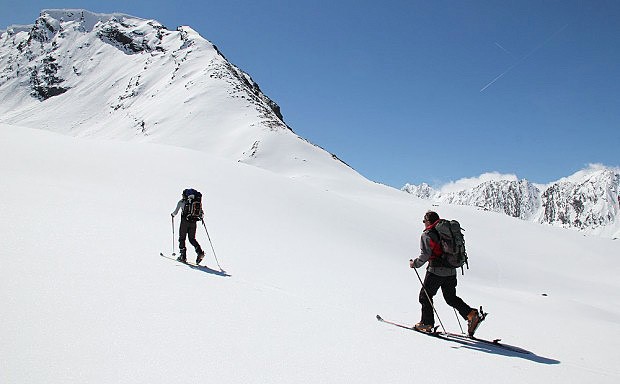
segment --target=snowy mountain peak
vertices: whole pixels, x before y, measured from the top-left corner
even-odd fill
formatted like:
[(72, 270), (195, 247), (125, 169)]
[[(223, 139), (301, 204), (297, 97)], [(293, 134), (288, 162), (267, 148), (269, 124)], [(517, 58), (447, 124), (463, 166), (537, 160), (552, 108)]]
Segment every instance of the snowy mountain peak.
[(437, 190), (425, 184), (419, 186), (408, 184), (401, 189), (420, 198), (446, 203), (475, 206), (487, 210), (503, 213), (517, 218), (569, 228), (574, 228), (611, 237), (620, 237), (620, 170), (599, 165), (590, 165), (588, 168), (548, 185), (536, 185), (526, 180), (507, 177), (496, 177), (490, 180), (488, 175), (475, 179), (465, 179)]
[(348, 177), (362, 178), (334, 156), (298, 137), (285, 123), (279, 106), (263, 93), (251, 76), (229, 62), (214, 45), (187, 25), (171, 31), (157, 21), (121, 14), (100, 14), (78, 9), (57, 10), (44, 10), (31, 26), (10, 26), (0, 37), (0, 122), (34, 128), (51, 130), (71, 135), (111, 139), (148, 141), (194, 149), (261, 167), (291, 176), (314, 174), (325, 179)]
[[(95, 13), (82, 9), (47, 9), (42, 11), (40, 15), (32, 25), (24, 26), (11, 26), (6, 30), (10, 35), (14, 35), (20, 32), (28, 32), (30, 41), (34, 40), (43, 43), (50, 41), (59, 33), (71, 29), (89, 33), (96, 29), (104, 32), (100, 34), (100, 37), (105, 37), (105, 30), (118, 37), (117, 42), (125, 41), (128, 44), (133, 44), (136, 37), (145, 35), (151, 32), (150, 29), (159, 30), (165, 30), (166, 28), (156, 21), (150, 20), (146, 20), (120, 13), (108, 14)], [(119, 31), (118, 35), (112, 31)]]
[(591, 169), (577, 173), (550, 185), (541, 195), (542, 211), (539, 221), (566, 227), (572, 227), (582, 229), (600, 229), (614, 224), (619, 221), (620, 187), (620, 171), (611, 169), (599, 169)]

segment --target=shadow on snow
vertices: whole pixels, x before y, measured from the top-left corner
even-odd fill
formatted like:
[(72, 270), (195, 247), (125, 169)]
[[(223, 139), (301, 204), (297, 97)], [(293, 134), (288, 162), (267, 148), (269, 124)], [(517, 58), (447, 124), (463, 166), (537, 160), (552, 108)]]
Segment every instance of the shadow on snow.
[(532, 352), (516, 346), (477, 338), (470, 338), (466, 335), (454, 334), (429, 334), (416, 330), (409, 326), (383, 319), (379, 314), (375, 317), (381, 322), (389, 324), (431, 337), (458, 344), (461, 346), (454, 346), (455, 350), (460, 348), (474, 350), (497, 355), (519, 358), (543, 364), (560, 364), (560, 361), (536, 355)]
[(465, 336), (461, 338), (450, 337), (444, 338), (441, 339), (459, 344), (461, 346), (454, 346), (451, 348), (459, 349), (461, 348), (479, 351), (492, 354), (524, 359), (538, 363), (551, 365), (560, 363), (560, 361), (553, 359), (537, 355), (530, 351), (518, 347), (503, 343), (496, 345), (478, 340), (474, 339), (470, 339)]
[(176, 258), (165, 255), (163, 253), (159, 253), (161, 257), (174, 261), (178, 263), (178, 265), (183, 265), (193, 269), (201, 271), (208, 274), (215, 275), (223, 277), (230, 277), (232, 276), (223, 270), (218, 271), (210, 268), (206, 266), (198, 265), (191, 263), (184, 263), (177, 260)]

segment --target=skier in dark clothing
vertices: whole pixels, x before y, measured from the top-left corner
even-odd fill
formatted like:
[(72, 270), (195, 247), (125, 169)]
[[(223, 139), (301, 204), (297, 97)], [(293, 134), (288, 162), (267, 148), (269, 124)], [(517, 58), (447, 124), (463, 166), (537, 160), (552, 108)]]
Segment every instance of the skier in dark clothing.
[(423, 221), (425, 228), (421, 236), (420, 245), (421, 253), (415, 260), (410, 259), (410, 268), (419, 268), (428, 261), (427, 271), (419, 295), (419, 301), (421, 305), (421, 321), (414, 326), (415, 329), (426, 332), (432, 332), (434, 328), (434, 313), (432, 299), (441, 287), (446, 303), (456, 309), (461, 316), (468, 321), (468, 332), (471, 337), (481, 320), (478, 310), (472, 308), (456, 295), (457, 278), (455, 268), (450, 266), (440, 257), (442, 253), (438, 232), (435, 228), (440, 219), (436, 212), (428, 211), (425, 215)]
[(201, 208), (200, 211), (199, 218), (192, 217), (188, 211), (189, 208), (188, 199), (194, 196), (186, 196), (185, 189), (182, 194), (182, 199), (178, 202), (175, 210), (170, 214), (174, 218), (181, 210), (181, 220), (179, 230), (179, 248), (180, 254), (177, 260), (182, 262), (186, 262), (186, 247), (185, 242), (186, 236), (195, 249), (197, 255), (196, 264), (200, 263), (204, 257), (204, 252), (195, 237), (197, 226), (197, 221), (201, 220), (203, 213)]

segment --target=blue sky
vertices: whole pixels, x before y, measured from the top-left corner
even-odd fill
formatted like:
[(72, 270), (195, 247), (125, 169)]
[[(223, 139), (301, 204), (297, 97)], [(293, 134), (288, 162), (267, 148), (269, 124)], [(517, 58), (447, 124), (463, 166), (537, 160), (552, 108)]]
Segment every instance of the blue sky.
[(170, 29), (187, 24), (215, 44), (231, 62), (250, 74), (268, 96), (280, 105), (286, 122), (296, 133), (335, 154), (366, 177), (398, 188), (409, 182), (437, 185), (488, 172), (508, 173), (539, 183), (554, 181), (595, 163), (620, 166), (620, 0), (429, 1), (364, 1), (340, 0), (284, 1), (209, 0), (193, 1), (0, 1), (0, 30), (10, 24), (32, 24), (42, 8), (82, 8), (101, 13), (119, 12), (157, 20)]

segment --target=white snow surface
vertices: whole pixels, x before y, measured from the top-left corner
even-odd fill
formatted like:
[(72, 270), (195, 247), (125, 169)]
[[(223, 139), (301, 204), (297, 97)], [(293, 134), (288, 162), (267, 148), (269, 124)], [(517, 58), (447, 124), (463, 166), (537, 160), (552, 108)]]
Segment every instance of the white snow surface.
[[(620, 346), (620, 295), (619, 266), (620, 242), (524, 221), (463, 206), (431, 207), (429, 202), (359, 178), (340, 178), (334, 167), (315, 184), (311, 173), (302, 179), (190, 149), (154, 143), (71, 137), (53, 132), (0, 124), (0, 234), (0, 305), (0, 383), (436, 383), (619, 383), (620, 371), (615, 353)], [(495, 338), (533, 352), (527, 356), (491, 347), (471, 348), (378, 322), (375, 315), (412, 325), (419, 320), (419, 281), (407, 261), (418, 254), (422, 215), (432, 207), (443, 217), (458, 218), (465, 229), (471, 269), (459, 276), (458, 294), (471, 306), (483, 305), (490, 314), (478, 331), (478, 337)], [(203, 227), (196, 237), (208, 254), (203, 262), (211, 269), (194, 269), (159, 256), (160, 252), (172, 253), (173, 239), (170, 215), (183, 188), (194, 187), (204, 192), (206, 223), (218, 259), (226, 274), (220, 274)], [(439, 295), (435, 301), (443, 323), (449, 330), (458, 331), (456, 316)], [(340, 182), (325, 187), (330, 176)]]

